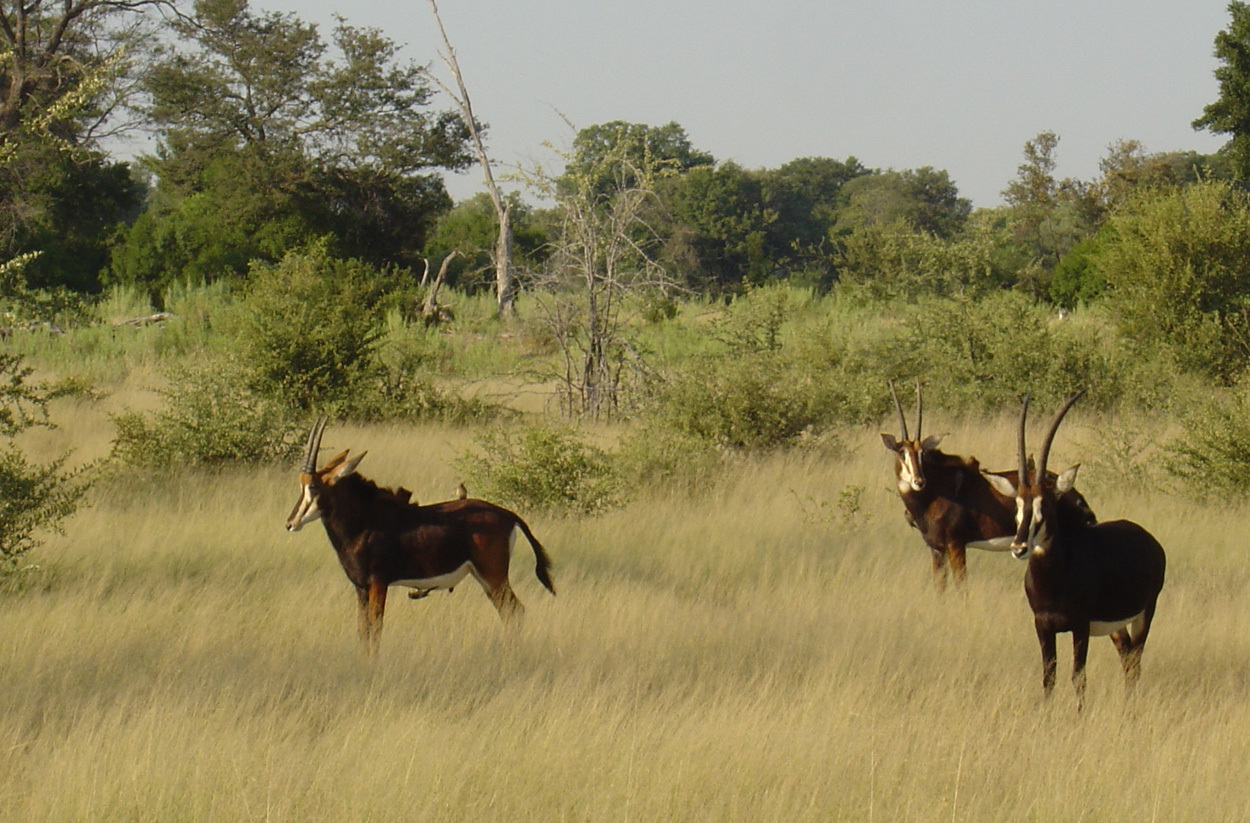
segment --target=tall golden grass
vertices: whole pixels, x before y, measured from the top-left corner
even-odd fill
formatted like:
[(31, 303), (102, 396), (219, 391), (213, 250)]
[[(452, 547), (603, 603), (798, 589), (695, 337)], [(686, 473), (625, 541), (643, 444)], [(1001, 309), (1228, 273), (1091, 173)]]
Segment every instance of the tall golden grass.
[[(1169, 573), (1135, 697), (1126, 698), (1113, 646), (1103, 639), (1091, 647), (1087, 710), (1078, 716), (1069, 683), (1070, 643), (1061, 643), (1061, 684), (1049, 704), (1041, 696), (1039, 652), (1021, 586), (1023, 566), (1006, 554), (974, 554), (966, 594), (933, 592), (927, 550), (904, 522), (885, 452), (873, 430), (849, 434), (845, 455), (799, 452), (741, 460), (699, 498), (653, 496), (597, 519), (528, 519), (557, 562), (555, 599), (540, 589), (526, 545), (519, 541), (512, 578), (528, 612), (520, 636), (505, 634), (489, 601), (472, 584), (416, 602), (393, 596), (378, 661), (366, 661), (355, 638), (354, 597), (319, 527), (290, 536), (281, 527), (297, 492), (293, 470), (184, 475), (161, 483), (113, 480), (35, 558), (41, 565), (0, 592), (0, 821), (725, 821), (1210, 821), (1250, 819), (1250, 559), (1242, 526), (1249, 511), (1197, 506), (1162, 493), (1129, 494), (1090, 478), (1086, 491), (1101, 516), (1135, 518), (1158, 536), (1169, 552)], [(451, 464), (470, 436), (448, 428), (336, 427), (326, 433), (326, 448), (370, 449), (361, 472), (385, 484), (406, 484), (423, 502), (449, 497), (456, 480)], [(1010, 461), (1010, 420), (957, 426), (946, 446), (996, 464)], [(1078, 433), (1056, 445), (1055, 465), (1073, 458), (1072, 442), (1097, 442), (1096, 429), (1073, 424)]]

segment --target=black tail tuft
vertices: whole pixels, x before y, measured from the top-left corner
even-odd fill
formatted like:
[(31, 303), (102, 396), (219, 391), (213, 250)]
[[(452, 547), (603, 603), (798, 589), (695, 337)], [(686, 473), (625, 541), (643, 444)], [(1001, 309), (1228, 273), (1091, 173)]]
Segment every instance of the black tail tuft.
[(544, 548), (535, 537), (527, 525), (521, 518), (517, 516), (516, 520), (517, 524), (533, 548), (536, 558), (536, 577), (553, 596), (556, 592), (550, 574), (550, 570), (553, 565)]

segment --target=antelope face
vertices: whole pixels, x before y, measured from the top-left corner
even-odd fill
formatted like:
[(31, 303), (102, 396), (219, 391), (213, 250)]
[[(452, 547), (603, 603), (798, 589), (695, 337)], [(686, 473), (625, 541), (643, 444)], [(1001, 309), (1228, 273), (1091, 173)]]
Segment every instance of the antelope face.
[(893, 435), (881, 434), (885, 447), (895, 453), (896, 459), (895, 468), (900, 493), (919, 492), (925, 488), (926, 482), (923, 466), (926, 453), (931, 452), (936, 449), (941, 440), (941, 436), (931, 436), (922, 442), (911, 440), (897, 440)]
[(1036, 485), (1022, 486), (1016, 496), (1016, 514), (1017, 532), (1012, 544), (1012, 554), (1019, 559), (1026, 559), (1031, 556), (1042, 556), (1052, 547), (1053, 535), (1050, 525), (1056, 516), (1056, 497), (1066, 493), (1074, 487), (1079, 464), (1063, 472), (1056, 480), (1053, 488), (1045, 488)]
[(321, 517), (321, 511), (318, 505), (318, 483), (316, 478), (312, 475), (301, 473), (301, 495), (287, 520), (286, 529), (291, 532), (297, 532), (305, 525), (316, 520)]
[(1030, 489), (1026, 491), (1022, 489), (1016, 498), (1016, 517), (1017, 531), (1011, 547), (1012, 555), (1018, 559), (1026, 559), (1034, 554), (1042, 556), (1049, 547), (1050, 541), (1043, 495), (1038, 489)]

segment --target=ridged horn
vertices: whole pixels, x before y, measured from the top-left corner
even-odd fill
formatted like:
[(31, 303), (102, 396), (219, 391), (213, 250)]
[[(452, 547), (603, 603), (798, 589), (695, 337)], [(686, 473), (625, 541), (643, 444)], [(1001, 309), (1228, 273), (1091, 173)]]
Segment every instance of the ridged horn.
[(1053, 439), (1060, 424), (1068, 411), (1085, 392), (1084, 388), (1071, 396), (1054, 418), (1049, 429), (1046, 434), (1040, 454), (1038, 469), (1039, 484), (1045, 481), (1049, 454)]
[(889, 379), (888, 383), (893, 400), (898, 414), (902, 435), (902, 440), (905, 441), (909, 440), (908, 430), (905, 416), (898, 398), (893, 381)]
[(921, 441), (923, 432), (922, 425), (922, 401), (921, 382), (919, 376), (916, 379), (916, 412), (917, 416), (916, 421), (916, 439)]
[(321, 416), (314, 424), (307, 441), (304, 462), (301, 471), (306, 474), (316, 473), (316, 460), (325, 426), (329, 419)]
[(1026, 437), (1026, 425), (1028, 408), (1031, 397), (1031, 392), (1025, 395), (1022, 406), (1018, 434), (1018, 488), (1023, 489), (1027, 487), (1028, 480), (1027, 472)]

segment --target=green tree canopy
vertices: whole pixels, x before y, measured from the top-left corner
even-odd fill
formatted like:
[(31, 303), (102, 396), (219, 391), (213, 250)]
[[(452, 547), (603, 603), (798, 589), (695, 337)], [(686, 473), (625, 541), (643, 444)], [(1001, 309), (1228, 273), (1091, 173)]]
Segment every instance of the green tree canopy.
[(127, 121), (117, 115), (130, 90), (137, 61), (125, 59), (143, 54), (152, 27), (142, 12), (171, 4), (162, 0), (138, 0), (122, 3), (105, 0), (78, 0), (72, 3), (0, 3), (0, 260), (35, 251), (44, 252), (26, 268), (31, 285), (93, 290), (98, 287), (97, 275), (106, 262), (106, 242), (117, 224), (137, 212), (142, 192), (125, 165), (109, 161), (98, 147), (100, 138), (123, 129)]
[(836, 223), (838, 233), (846, 233), (865, 226), (886, 225), (900, 222), (918, 231), (929, 233), (941, 238), (950, 238), (962, 228), (971, 212), (971, 201), (959, 196), (957, 187), (946, 171), (923, 167), (919, 169), (861, 174), (846, 182), (841, 189), (842, 204)]
[(1215, 69), (1215, 76), (1219, 83), (1219, 99), (1205, 106), (1202, 115), (1192, 122), (1194, 129), (1205, 129), (1218, 134), (1227, 134), (1231, 138), (1225, 149), (1232, 157), (1242, 178), (1250, 177), (1250, 6), (1239, 0), (1232, 0), (1227, 6), (1231, 19), (1228, 27), (1217, 34), (1214, 43), (1214, 55), (1223, 63)]
[(340, 21), (328, 45), (315, 27), (288, 13), (253, 12), (246, 0), (198, 0), (193, 15), (174, 24), (181, 37), (150, 72), (148, 117), (162, 135), (156, 154), (147, 161), (158, 178), (159, 198), (147, 221), (131, 232), (113, 267), (117, 278), (153, 284), (163, 278), (243, 273), (253, 256), (272, 261), (316, 236), (329, 236), (334, 254), (360, 258), (375, 264), (414, 264), (437, 215), (452, 205), (434, 168), (463, 169), (470, 161), (467, 129), (456, 113), (429, 110), (432, 92), (420, 67), (398, 58), (398, 46), (377, 31), (352, 27)]
[(1250, 274), (1245, 261), (1250, 258), (1250, 197), (1227, 182), (1211, 181), (1165, 191), (1142, 190), (1107, 220), (1087, 254), (1106, 284), (1106, 297), (1124, 334), (1138, 344), (1171, 354), (1181, 366), (1232, 382), (1250, 363)]

